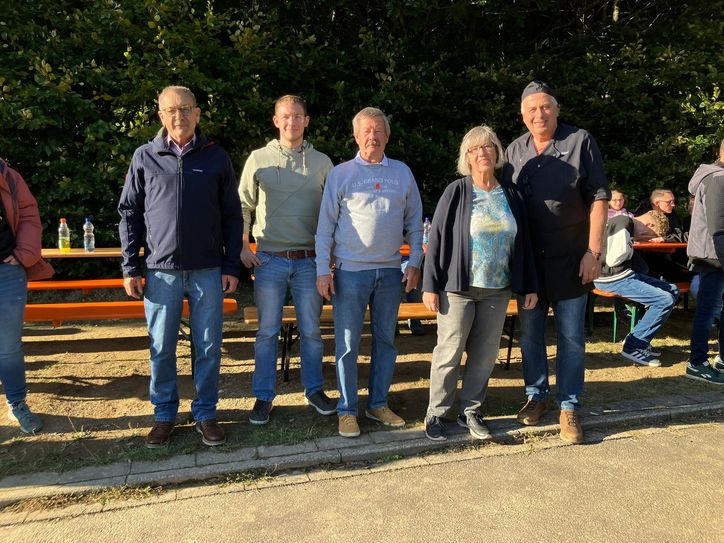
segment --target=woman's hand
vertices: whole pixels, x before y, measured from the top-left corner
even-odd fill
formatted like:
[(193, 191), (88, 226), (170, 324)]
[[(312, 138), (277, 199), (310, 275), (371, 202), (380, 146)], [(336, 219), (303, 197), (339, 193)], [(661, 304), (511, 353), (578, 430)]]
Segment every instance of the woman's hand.
[(538, 298), (537, 293), (529, 293), (524, 295), (524, 302), (523, 309), (530, 310), (534, 308), (537, 304)]
[(6, 258), (2, 261), (7, 264), (16, 266), (20, 264), (19, 263), (15, 257), (11, 254)]
[(438, 312), (439, 310), (439, 296), (437, 293), (427, 292), (423, 292), (422, 299), (425, 306), (429, 311)]

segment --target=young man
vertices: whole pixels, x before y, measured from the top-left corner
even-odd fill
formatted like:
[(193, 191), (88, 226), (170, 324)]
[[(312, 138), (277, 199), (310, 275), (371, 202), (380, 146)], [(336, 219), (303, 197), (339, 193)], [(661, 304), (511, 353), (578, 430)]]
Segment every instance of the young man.
[(678, 298), (679, 292), (677, 286), (646, 275), (648, 267), (643, 259), (633, 250), (634, 220), (624, 215), (619, 215), (609, 219), (606, 228), (607, 237), (605, 258), (602, 267), (600, 276), (594, 283), (597, 289), (616, 294), (645, 306), (646, 311), (633, 330), (625, 339), (622, 352), (622, 356), (638, 364), (649, 366), (660, 366), (660, 352), (651, 348), (651, 340), (667, 320)]
[[(259, 315), (259, 325), (255, 345), (255, 366), (252, 388), (256, 401), (249, 419), (252, 424), (262, 425), (269, 421), (275, 395), (277, 347), (287, 289), (291, 289), (301, 338), (301, 380), (305, 390), (306, 401), (322, 415), (334, 414), (336, 405), (324, 392), (322, 368), (323, 345), (320, 329), (322, 299), (316, 288), (314, 239), (325, 180), (332, 167), (332, 161), (304, 140), (304, 131), (310, 121), (304, 101), (299, 96), (287, 95), (276, 100), (273, 122), (279, 133), (279, 139), (270, 141), (265, 147), (253, 151), (247, 160), (242, 173), (239, 188), (244, 226), (241, 259), (246, 268), (254, 268), (254, 297)], [(251, 249), (249, 233), (254, 215), (252, 232), (257, 245), (255, 254)]]
[(176, 348), (184, 296), (189, 299), (191, 332), (194, 339), (193, 361), (196, 396), (191, 405), (192, 414), (204, 444), (213, 446), (225, 443), (225, 434), (216, 417), (223, 323), (223, 295), (236, 289), (240, 268), (238, 256), (241, 249), (241, 211), (233, 167), (227, 153), (199, 130), (200, 109), (192, 92), (187, 87), (169, 86), (158, 97), (159, 115), (163, 128), (152, 141), (141, 146), (134, 153), (118, 207), (121, 218), (119, 228), (123, 259), (124, 288), (130, 297), (143, 298), (150, 340), (150, 360), (151, 372), (150, 399), (154, 406), (154, 425), (146, 439), (146, 447), (155, 448), (167, 445), (174, 427), (179, 405), (176, 377)]

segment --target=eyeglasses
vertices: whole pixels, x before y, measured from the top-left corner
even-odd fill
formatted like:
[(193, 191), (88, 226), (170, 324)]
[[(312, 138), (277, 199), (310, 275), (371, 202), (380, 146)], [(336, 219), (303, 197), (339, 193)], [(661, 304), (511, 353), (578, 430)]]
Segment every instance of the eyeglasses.
[(667, 201), (661, 200), (660, 199), (659, 203), (670, 205), (675, 205), (675, 199), (670, 199), (672, 200), (665, 200)]
[(172, 107), (161, 110), (164, 114), (171, 117), (177, 114), (181, 114), (183, 117), (187, 117), (191, 115), (195, 108), (194, 106), (185, 105), (178, 107)]
[(296, 114), (292, 115), (282, 115), (279, 117), (281, 120), (286, 122), (291, 120), (292, 121), (300, 123), (304, 121), (305, 120), (305, 116), (300, 114)]
[(495, 150), (495, 145), (491, 144), (493, 143), (487, 143), (489, 144), (480, 145), (473, 147), (472, 147), (468, 149), (468, 153), (472, 154), (476, 154), (480, 152), (489, 153)]

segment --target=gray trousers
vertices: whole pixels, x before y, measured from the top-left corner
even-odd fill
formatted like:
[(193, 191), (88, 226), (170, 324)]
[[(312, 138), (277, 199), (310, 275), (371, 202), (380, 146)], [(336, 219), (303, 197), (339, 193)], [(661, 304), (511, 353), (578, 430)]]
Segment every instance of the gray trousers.
[(488, 381), (498, 356), (501, 335), (511, 294), (511, 289), (487, 289), (471, 287), (469, 291), (459, 293), (439, 292), (439, 311), (437, 317), (437, 343), (432, 356), (430, 383), (430, 398), (426, 416), (443, 417), (451, 410), (456, 392), (463, 352), (467, 353), (467, 359), (462, 374), (462, 388), (458, 396), (461, 413), (478, 412), (485, 397)]

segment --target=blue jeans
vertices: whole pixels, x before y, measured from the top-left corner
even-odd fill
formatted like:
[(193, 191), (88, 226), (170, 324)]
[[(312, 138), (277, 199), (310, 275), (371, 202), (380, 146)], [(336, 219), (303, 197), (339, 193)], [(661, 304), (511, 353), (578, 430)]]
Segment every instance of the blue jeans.
[(700, 365), (708, 361), (708, 342), (714, 319), (719, 316), (719, 349), (720, 355), (724, 339), (723, 327), (724, 321), (724, 270), (713, 271), (700, 273), (700, 281), (696, 311), (693, 319), (690, 346), (690, 358), (689, 362), (693, 365)]
[(323, 344), (320, 328), (320, 317), (322, 305), (322, 298), (316, 289), (316, 268), (314, 258), (290, 259), (275, 256), (262, 252), (257, 252), (261, 265), (254, 267), (254, 299), (258, 310), (259, 324), (255, 345), (255, 367), (252, 384), (252, 392), (256, 398), (266, 401), (271, 401), (275, 398), (276, 365), (279, 336), (282, 318), (282, 309), (285, 303), (288, 286), (292, 293), (300, 336), (301, 372), (301, 381), (305, 389), (305, 395), (310, 396), (323, 388), (322, 362), (323, 352)]
[(369, 303), (370, 310), (372, 343), (367, 408), (376, 409), (387, 406), (387, 396), (393, 375), (397, 352), (394, 342), (395, 331), (402, 287), (400, 269), (383, 268), (355, 272), (338, 269), (334, 275), (335, 296), (334, 301), (335, 342), (337, 379), (340, 397), (337, 407), (338, 415), (358, 415), (358, 375), (357, 358), (366, 309)]
[(8, 403), (15, 404), (26, 399), (26, 385), (24, 355), (22, 343), (22, 332), (27, 294), (27, 279), (24, 267), (17, 265), (12, 265), (0, 262), (0, 306), (2, 313), (2, 322), (0, 326), (0, 381)]
[[(585, 364), (585, 340), (584, 325), (587, 300), (588, 294), (579, 297), (550, 303), (541, 300), (532, 310), (520, 310), (519, 315), (521, 323), (521, 340), (523, 372), (526, 396), (538, 400), (544, 400), (550, 392), (548, 377), (548, 364), (546, 346), (546, 326), (549, 306), (553, 307), (557, 339), (556, 369), (557, 383), (557, 399), (562, 410), (571, 410), (580, 408), (579, 397), (583, 391)], [(523, 307), (523, 298), (518, 296), (518, 306)]]
[(175, 421), (178, 411), (179, 401), (177, 383), (176, 353), (184, 296), (189, 298), (190, 326), (194, 348), (192, 358), (196, 396), (191, 405), (192, 415), (196, 421), (215, 419), (218, 399), (218, 385), (220, 369), (223, 317), (223, 296), (220, 267), (186, 271), (160, 270), (147, 270), (144, 294), (144, 303), (150, 341), (150, 368), (151, 372), (150, 399), (154, 406), (154, 419), (159, 422)]
[(646, 310), (643, 316), (636, 325), (632, 333), (626, 339), (623, 347), (629, 349), (636, 348), (645, 348), (650, 344), (651, 340), (667, 320), (674, 307), (679, 295), (679, 289), (674, 285), (643, 274), (635, 273), (627, 277), (613, 282), (595, 282), (596, 289), (613, 293), (646, 306)]

